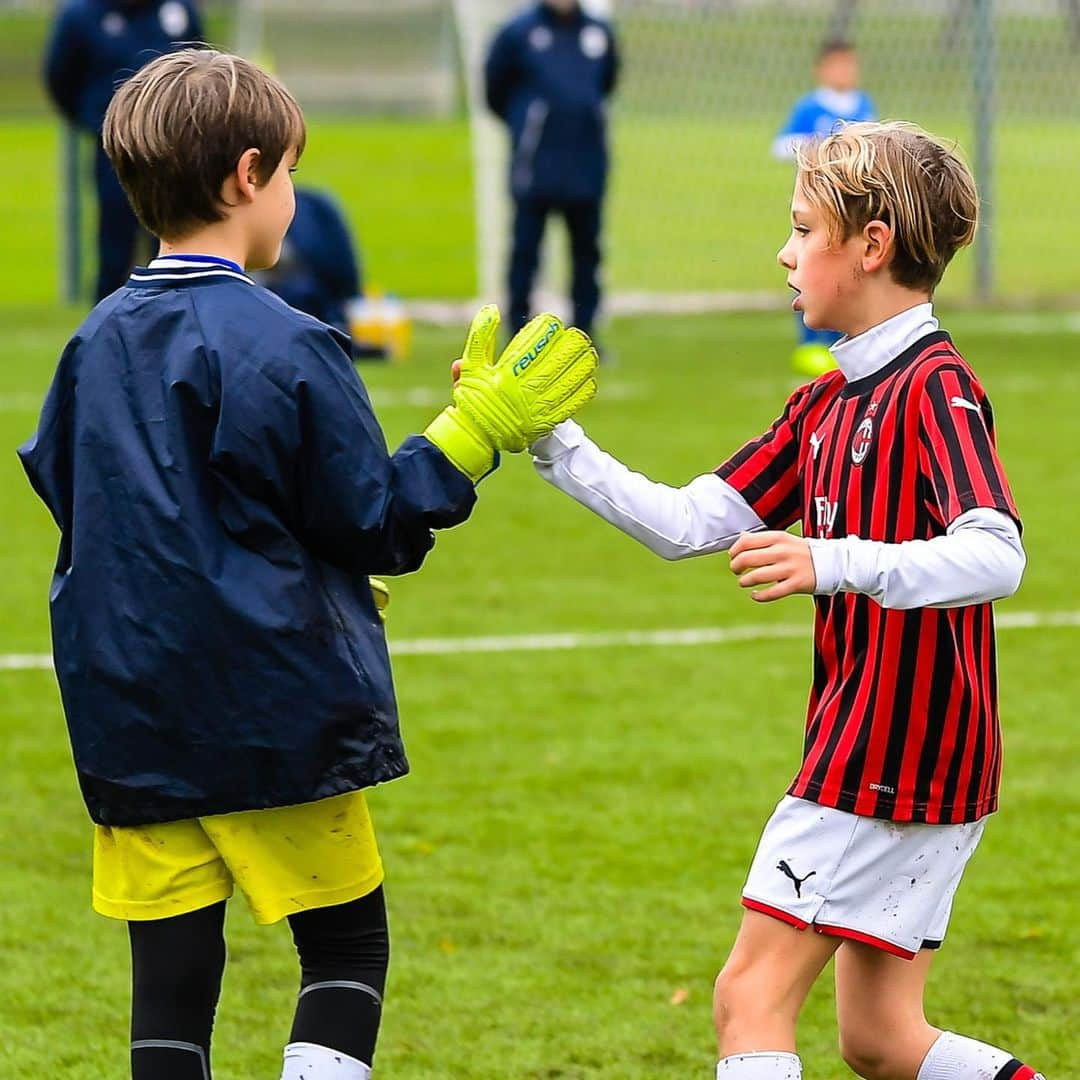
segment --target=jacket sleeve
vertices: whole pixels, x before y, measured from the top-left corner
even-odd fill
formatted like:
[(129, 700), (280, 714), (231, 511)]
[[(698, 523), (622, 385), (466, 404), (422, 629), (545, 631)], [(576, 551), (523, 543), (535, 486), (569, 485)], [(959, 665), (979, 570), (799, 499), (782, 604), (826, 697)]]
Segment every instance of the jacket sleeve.
[(760, 529), (763, 523), (741, 495), (714, 474), (701, 475), (679, 489), (653, 481), (633, 471), (590, 441), (577, 423), (568, 419), (531, 446), (535, 468), (541, 477), (665, 559), (676, 560), (728, 549), (742, 532)]
[(59, 15), (53, 27), (44, 60), (44, 79), (49, 96), (62, 114), (71, 122), (77, 123), (79, 97), (84, 88), (86, 73), (85, 59), (87, 48), (86, 34), (78, 11), (66, 6)]
[(816, 579), (815, 593), (828, 596), (842, 591), (866, 594), (886, 608), (909, 610), (924, 607), (950, 608), (985, 603), (1015, 594), (1027, 563), (1016, 521), (996, 509), (977, 508), (961, 515), (951, 523), (947, 533), (930, 539), (888, 543), (851, 536), (833, 539), (809, 538)]
[(409, 437), (394, 455), (390, 455), (366, 394), (346, 353), (328, 331), (312, 327), (294, 341), (288, 365), (251, 365), (222, 388), (222, 405), (210, 463), (220, 485), (219, 511), (226, 528), (241, 541), (262, 547), (259, 533), (272, 534), (280, 522), (317, 558), (352, 572), (396, 574), (417, 569), (435, 541), (431, 530), (451, 526), (466, 519), (476, 501), (473, 486), (431, 443), (419, 436)]
[(73, 359), (79, 343), (77, 339), (73, 339), (66, 348), (43, 404), (36, 432), (17, 452), (32, 487), (47, 507), (61, 533), (56, 570), (62, 574), (70, 565), (71, 545), (70, 530), (73, 514), (73, 479), (72, 403), (74, 379), (72, 373)]
[(606, 58), (602, 88), (605, 97), (611, 94), (617, 84), (621, 66), (621, 55), (619, 51), (615, 35), (610, 25), (605, 27), (608, 33), (609, 47)]
[(515, 88), (519, 75), (515, 43), (509, 28), (504, 28), (496, 37), (492, 45), (487, 58), (484, 71), (486, 101), (490, 109), (499, 117), (505, 119), (511, 96)]

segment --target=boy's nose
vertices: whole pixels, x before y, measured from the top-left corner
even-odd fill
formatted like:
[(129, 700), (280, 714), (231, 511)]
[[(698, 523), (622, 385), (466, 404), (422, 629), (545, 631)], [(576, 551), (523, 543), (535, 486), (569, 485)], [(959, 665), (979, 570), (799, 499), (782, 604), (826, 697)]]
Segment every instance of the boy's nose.
[(791, 270), (795, 268), (795, 264), (791, 254), (789, 252), (788, 244), (786, 244), (777, 252), (777, 260), (779, 265), (786, 269)]

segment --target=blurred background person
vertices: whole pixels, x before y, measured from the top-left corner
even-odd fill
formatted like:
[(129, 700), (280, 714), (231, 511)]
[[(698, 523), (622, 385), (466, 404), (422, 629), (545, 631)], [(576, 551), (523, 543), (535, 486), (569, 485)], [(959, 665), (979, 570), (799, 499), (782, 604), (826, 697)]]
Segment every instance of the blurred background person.
[(273, 268), (253, 274), (256, 280), (296, 308), (339, 330), (351, 339), (353, 360), (403, 359), (408, 351), (412, 329), (403, 306), (393, 297), (383, 296), (378, 288), (365, 290), (362, 258), (340, 205), (329, 193), (306, 187), (295, 187), (295, 213), (283, 242), (280, 259)]
[(94, 173), (98, 210), (98, 265), (94, 299), (99, 300), (124, 284), (135, 260), (137, 237), (148, 235), (142, 232), (101, 146), (100, 134), (105, 112), (118, 84), (155, 57), (185, 43), (204, 42), (202, 22), (193, 0), (65, 0), (59, 7), (46, 51), (44, 73), (47, 90), (56, 107), (75, 128), (92, 134), (96, 142)]
[(616, 84), (618, 65), (616, 44), (610, 23), (587, 14), (576, 0), (542, 0), (503, 26), (495, 37), (485, 64), (485, 89), (488, 106), (507, 126), (511, 138), (510, 187), (514, 205), (513, 235), (508, 274), (510, 334), (526, 323), (531, 311), (531, 298), (547, 216), (554, 212), (564, 217), (570, 237), (572, 322), (591, 335), (600, 299), (599, 269), (602, 206), (608, 171), (606, 100)]
[(296, 187), (295, 192), (295, 213), (283, 243), (281, 256), (276, 266), (258, 275), (258, 280), (293, 307), (309, 314), (347, 334), (349, 329), (346, 305), (361, 293), (361, 274), (359, 260), (345, 219), (337, 204), (328, 194), (309, 188)]
[[(796, 149), (801, 142), (829, 135), (839, 123), (877, 119), (877, 112), (869, 96), (859, 88), (859, 62), (854, 44), (844, 39), (832, 39), (824, 43), (818, 51), (814, 68), (816, 88), (795, 101), (786, 123), (773, 141), (772, 151), (775, 158), (794, 162)], [(841, 335), (829, 330), (812, 330), (806, 326), (801, 313), (797, 313), (798, 344), (792, 357), (792, 367), (800, 375), (812, 379), (836, 366), (829, 348)]]

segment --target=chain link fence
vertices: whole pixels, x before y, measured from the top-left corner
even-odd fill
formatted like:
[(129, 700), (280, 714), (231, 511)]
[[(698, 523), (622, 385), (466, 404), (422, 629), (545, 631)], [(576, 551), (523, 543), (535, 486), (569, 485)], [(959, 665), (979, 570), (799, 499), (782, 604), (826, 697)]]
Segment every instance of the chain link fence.
[[(771, 157), (770, 147), (794, 100), (813, 86), (812, 65), (820, 42), (840, 35), (858, 47), (863, 83), (882, 117), (910, 119), (959, 144), (979, 170), (986, 215), (981, 261), (964, 253), (941, 290), (955, 300), (991, 295), (1000, 302), (1066, 304), (1080, 299), (1080, 263), (1072, 256), (1080, 237), (1070, 209), (1080, 178), (1080, 0), (849, 0), (610, 0), (624, 63), (612, 110), (612, 178), (605, 236), (607, 284), (618, 304), (648, 304), (651, 296), (686, 303), (754, 304), (783, 292), (773, 256), (786, 234), (792, 167)], [(515, 0), (216, 0), (202, 4), (212, 40), (269, 63), (299, 96), (323, 146), (343, 146), (341, 168), (324, 172), (349, 202), (350, 169), (363, 168), (375, 178), (364, 191), (364, 228), (377, 246), (384, 219), (402, 212), (400, 199), (382, 204), (380, 192), (408, 189), (408, 210), (424, 243), (398, 287), (405, 295), (467, 297), (496, 290), (505, 251), (505, 134), (483, 111), (476, 72), (495, 25), (521, 7)], [(18, 122), (28, 131), (55, 123), (40, 84), (41, 55), (54, 5), (36, 0), (0, 0), (0, 123)], [(378, 156), (366, 153), (372, 123), (382, 124)], [(62, 171), (51, 161), (47, 181), (63, 189)], [(481, 232), (480, 244), (462, 243), (462, 228)], [(472, 159), (471, 179), (451, 175)], [(347, 147), (361, 146), (354, 163)]]

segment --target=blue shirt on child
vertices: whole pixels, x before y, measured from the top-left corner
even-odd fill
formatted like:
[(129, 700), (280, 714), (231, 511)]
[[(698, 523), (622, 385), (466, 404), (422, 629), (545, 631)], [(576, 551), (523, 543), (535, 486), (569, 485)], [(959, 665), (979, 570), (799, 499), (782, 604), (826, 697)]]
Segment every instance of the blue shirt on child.
[(775, 157), (786, 160), (794, 159), (794, 146), (808, 138), (823, 138), (832, 133), (843, 122), (871, 121), (877, 118), (875, 106), (867, 94), (859, 90), (838, 91), (822, 86), (800, 98), (794, 105), (786, 123), (773, 142), (773, 153)]

